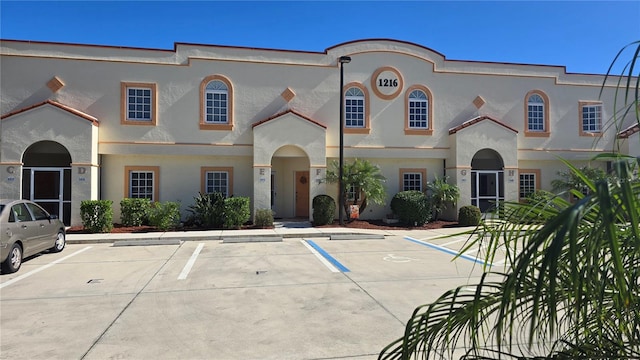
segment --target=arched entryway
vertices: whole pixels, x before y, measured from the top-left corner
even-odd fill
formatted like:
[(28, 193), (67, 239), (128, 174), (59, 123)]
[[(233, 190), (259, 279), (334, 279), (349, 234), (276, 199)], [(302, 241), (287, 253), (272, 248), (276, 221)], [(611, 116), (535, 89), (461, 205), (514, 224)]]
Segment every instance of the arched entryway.
[(476, 206), (484, 213), (493, 210), (499, 202), (504, 201), (504, 163), (502, 157), (495, 151), (491, 149), (482, 149), (475, 153), (471, 163), (471, 203)]
[(310, 212), (310, 193), (312, 174), (310, 174), (310, 163), (307, 154), (299, 147), (290, 145), (286, 145), (278, 149), (274, 154), (271, 160), (271, 208), (279, 218), (309, 218)]
[(22, 193), (22, 198), (36, 202), (50, 213), (59, 216), (66, 225), (70, 225), (71, 219), (71, 156), (68, 150), (62, 145), (53, 141), (40, 141), (29, 146), (23, 154)]

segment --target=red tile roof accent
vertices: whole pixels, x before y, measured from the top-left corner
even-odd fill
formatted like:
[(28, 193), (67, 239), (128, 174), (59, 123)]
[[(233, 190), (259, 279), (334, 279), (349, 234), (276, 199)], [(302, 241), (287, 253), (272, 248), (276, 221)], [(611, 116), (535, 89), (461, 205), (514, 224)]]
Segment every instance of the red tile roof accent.
[(640, 132), (640, 124), (636, 123), (623, 130), (618, 133), (617, 137), (620, 138), (628, 138), (632, 135), (636, 133)]
[(97, 118), (81, 111), (64, 104), (52, 100), (48, 100), (17, 110), (13, 111), (1, 116), (0, 121), (10, 117), (45, 105), (51, 105), (80, 117), (90, 122), (95, 126), (99, 126), (99, 122)]
[(265, 123), (280, 117), (289, 113), (293, 114), (303, 119), (312, 123), (325, 129), (327, 128), (325, 125), (318, 122), (312, 119), (293, 110), (289, 109), (290, 110), (283, 111), (263, 120), (257, 122), (252, 125), (252, 128), (254, 128)]
[(449, 130), (450, 135), (454, 134), (463, 129), (483, 121), (485, 120), (489, 120), (518, 134), (517, 130), (507, 125), (502, 122), (491, 117), (486, 115), (483, 115), (469, 120), (460, 125)]

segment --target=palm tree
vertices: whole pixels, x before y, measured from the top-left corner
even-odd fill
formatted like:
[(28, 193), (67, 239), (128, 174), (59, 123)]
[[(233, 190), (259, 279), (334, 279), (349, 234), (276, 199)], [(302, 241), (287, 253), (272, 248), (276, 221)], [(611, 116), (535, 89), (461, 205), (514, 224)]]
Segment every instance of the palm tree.
[[(338, 196), (342, 196), (344, 200), (345, 214), (348, 214), (348, 202), (346, 201), (350, 192), (354, 193), (352, 203), (359, 205), (359, 213), (362, 213), (366, 208), (369, 201), (373, 202), (380, 205), (384, 204), (386, 197), (386, 192), (384, 186), (386, 179), (380, 172), (380, 168), (369, 161), (355, 158), (353, 162), (343, 164), (343, 188)], [(339, 162), (333, 161), (331, 165), (331, 169), (327, 171), (327, 175), (325, 180), (329, 183), (339, 183)]]
[(441, 178), (436, 175), (435, 179), (431, 182), (427, 183), (427, 191), (429, 195), (433, 209), (434, 214), (433, 218), (438, 221), (442, 212), (451, 204), (455, 204), (460, 197), (460, 191), (457, 185), (448, 183), (448, 177), (446, 176)]
[[(486, 249), (485, 260), (490, 264), (498, 249), (506, 254), (505, 271), (495, 271), (487, 265), (479, 282), (471, 287), (467, 285), (448, 291), (433, 303), (417, 307), (407, 324), (404, 336), (382, 350), (380, 359), (406, 359), (413, 357), (450, 359), (454, 357), (454, 349), (459, 346), (464, 349), (463, 359), (524, 359), (541, 358), (564, 359), (619, 359), (640, 358), (640, 183), (632, 173), (632, 168), (640, 166), (640, 160), (608, 154), (597, 157), (599, 161), (608, 156), (614, 160), (614, 177), (595, 181), (582, 171), (569, 163), (564, 162), (588, 189), (587, 195), (575, 191), (578, 201), (570, 203), (561, 197), (548, 193), (526, 203), (506, 202), (500, 222), (485, 222), (477, 230), (478, 236), (471, 239), (465, 248), (481, 245)], [(624, 88), (624, 101), (613, 122), (635, 110), (636, 120), (640, 125), (638, 77), (632, 72), (640, 54), (640, 41), (629, 45), (636, 48), (633, 57), (622, 73), (628, 80)]]

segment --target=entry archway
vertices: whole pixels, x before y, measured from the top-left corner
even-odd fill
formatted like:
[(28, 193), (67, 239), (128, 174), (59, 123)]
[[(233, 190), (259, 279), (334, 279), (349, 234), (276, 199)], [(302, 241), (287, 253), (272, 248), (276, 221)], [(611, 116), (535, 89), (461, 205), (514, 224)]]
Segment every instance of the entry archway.
[(28, 147), (23, 155), (22, 198), (36, 202), (50, 213), (61, 218), (66, 225), (70, 225), (71, 219), (71, 156), (67, 148), (55, 141), (39, 141)]
[(491, 149), (482, 149), (474, 154), (471, 164), (471, 201), (472, 205), (476, 206), (484, 213), (493, 210), (500, 202), (504, 201), (504, 162), (499, 153)]

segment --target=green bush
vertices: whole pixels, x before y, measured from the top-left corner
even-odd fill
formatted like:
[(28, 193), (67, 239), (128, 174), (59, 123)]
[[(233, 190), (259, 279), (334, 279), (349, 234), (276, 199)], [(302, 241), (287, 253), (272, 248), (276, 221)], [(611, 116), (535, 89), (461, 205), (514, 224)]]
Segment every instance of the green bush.
[(420, 226), (431, 220), (432, 210), (428, 197), (422, 192), (414, 190), (410, 191), (405, 191), (397, 193), (393, 198), (390, 205), (393, 213), (399, 220), (402, 223), (409, 226)]
[(127, 226), (140, 226), (148, 222), (148, 213), (151, 206), (151, 200), (144, 198), (126, 198), (121, 200), (120, 204), (121, 210), (121, 221), (122, 225)]
[(328, 195), (318, 195), (313, 198), (312, 204), (313, 210), (313, 217), (314, 225), (323, 225), (330, 224), (333, 222), (335, 214), (336, 204), (333, 198)]
[(273, 211), (269, 209), (257, 209), (256, 211), (254, 224), (256, 227), (263, 228), (269, 228), (273, 227), (274, 220), (273, 215)]
[(238, 229), (249, 220), (251, 215), (250, 208), (250, 199), (247, 197), (232, 197), (224, 200), (224, 228), (229, 229)]
[(197, 226), (211, 228), (222, 228), (224, 221), (224, 217), (225, 199), (222, 193), (216, 192), (214, 193), (199, 193), (198, 196), (194, 197), (194, 205), (188, 206), (187, 211), (191, 213), (187, 221)]
[(471, 205), (463, 206), (459, 209), (458, 220), (458, 224), (461, 226), (477, 226), (480, 222), (482, 215), (480, 210), (478, 207)]
[(93, 233), (109, 233), (113, 228), (113, 217), (112, 200), (82, 200), (80, 210), (83, 226), (84, 228)]
[(179, 226), (180, 221), (180, 204), (177, 202), (172, 202), (169, 201), (165, 202), (156, 202), (152, 204), (149, 213), (149, 224), (163, 231)]

